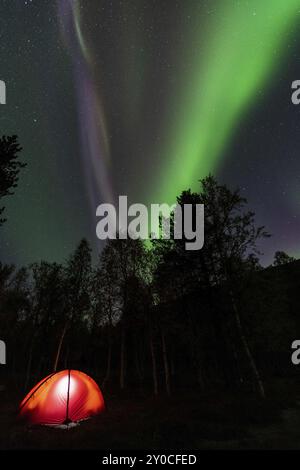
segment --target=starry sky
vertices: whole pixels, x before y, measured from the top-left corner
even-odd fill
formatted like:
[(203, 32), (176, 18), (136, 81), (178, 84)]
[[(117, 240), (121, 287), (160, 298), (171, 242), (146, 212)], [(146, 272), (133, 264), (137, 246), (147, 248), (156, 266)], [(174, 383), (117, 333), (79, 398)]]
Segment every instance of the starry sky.
[(95, 235), (97, 205), (103, 202), (114, 202), (120, 194), (128, 195), (130, 202), (157, 203), (172, 203), (183, 188), (197, 189), (197, 181), (211, 172), (222, 182), (234, 188), (239, 186), (257, 216), (257, 222), (266, 226), (273, 237), (262, 244), (264, 264), (270, 263), (276, 250), (283, 250), (294, 256), (300, 256), (300, 108), (291, 104), (291, 82), (300, 78), (300, 6), (297, 0), (65, 0), (0, 0), (0, 79), (7, 83), (7, 104), (0, 107), (1, 134), (17, 134), (23, 147), (23, 161), (27, 162), (14, 196), (5, 200), (7, 222), (1, 228), (1, 260), (21, 265), (42, 259), (63, 262), (83, 236), (90, 241), (95, 253), (101, 246)]

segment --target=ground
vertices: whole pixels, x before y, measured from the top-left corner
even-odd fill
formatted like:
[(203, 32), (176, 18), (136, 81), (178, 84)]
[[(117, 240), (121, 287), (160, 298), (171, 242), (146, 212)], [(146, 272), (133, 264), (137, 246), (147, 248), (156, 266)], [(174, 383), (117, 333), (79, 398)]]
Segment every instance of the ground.
[(169, 397), (163, 396), (156, 399), (131, 392), (126, 395), (106, 394), (106, 411), (101, 415), (82, 423), (77, 427), (67, 430), (62, 430), (44, 427), (31, 428), (19, 422), (16, 411), (18, 401), (12, 390), (1, 391), (0, 420), (0, 449), (158, 449), (162, 448), (177, 449), (281, 449), (300, 448), (300, 403), (297, 399), (300, 394), (300, 386), (294, 381), (278, 380), (272, 382), (267, 389), (267, 400), (263, 402), (257, 400), (251, 395), (242, 393), (232, 394), (211, 391), (205, 394), (198, 392), (182, 392)]

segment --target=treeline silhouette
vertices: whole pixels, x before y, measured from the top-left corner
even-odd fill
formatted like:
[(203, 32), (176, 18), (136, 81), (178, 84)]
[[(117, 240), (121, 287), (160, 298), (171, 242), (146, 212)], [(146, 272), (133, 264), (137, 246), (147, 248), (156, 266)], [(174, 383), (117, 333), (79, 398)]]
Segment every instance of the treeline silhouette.
[[(56, 370), (67, 368), (80, 369), (95, 377), (103, 389), (136, 390), (155, 395), (190, 389), (209, 392), (210, 388), (251, 391), (263, 400), (266, 395), (265, 378), (291, 373), (289, 353), (298, 323), (295, 305), (299, 286), (294, 275), (286, 274), (299, 269), (298, 263), (283, 252), (276, 252), (273, 268), (263, 269), (260, 264), (258, 246), (260, 239), (269, 236), (263, 227), (256, 227), (254, 213), (247, 208), (247, 202), (237, 189), (233, 191), (210, 175), (200, 181), (198, 192), (184, 191), (178, 198), (178, 204), (205, 204), (205, 244), (200, 251), (186, 251), (185, 240), (154, 240), (146, 245), (140, 240), (123, 239), (109, 240), (100, 255), (96, 266), (92, 264), (91, 248), (84, 238), (64, 264), (41, 261), (20, 269), (0, 263), (0, 331), (8, 346), (7, 377), (26, 390), (42, 377)], [(13, 161), (14, 169), (11, 180), (11, 187), (15, 187), (22, 164), (16, 167), (16, 160), (7, 158), (6, 169)], [(19, 146), (8, 149), (0, 146), (0, 162), (4, 153), (16, 156)], [(0, 185), (4, 177), (0, 175)]]

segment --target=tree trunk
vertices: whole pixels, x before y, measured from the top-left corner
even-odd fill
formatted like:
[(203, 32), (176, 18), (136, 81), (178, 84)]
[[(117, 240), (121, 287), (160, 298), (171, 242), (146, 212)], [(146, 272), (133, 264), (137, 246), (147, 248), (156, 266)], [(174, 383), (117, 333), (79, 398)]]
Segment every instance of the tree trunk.
[(36, 313), (33, 320), (33, 331), (32, 335), (29, 349), (28, 360), (27, 364), (26, 373), (24, 385), (24, 389), (26, 390), (28, 386), (31, 372), (32, 361), (34, 345), (37, 329), (37, 313)]
[(201, 346), (200, 348), (201, 343), (195, 323), (190, 313), (189, 309), (187, 309), (187, 314), (189, 329), (189, 335), (190, 341), (189, 341), (193, 358), (193, 360), (195, 367), (195, 373), (197, 382), (201, 389), (204, 390), (204, 385), (201, 356), (202, 358)]
[(32, 339), (29, 352), (27, 365), (26, 372), (25, 380), (24, 384), (24, 388), (26, 391), (28, 387), (31, 370), (32, 359), (33, 353), (34, 339)]
[(171, 394), (170, 383), (170, 374), (168, 361), (166, 345), (165, 336), (163, 331), (161, 331), (162, 350), (163, 354), (163, 361), (164, 365), (165, 379), (166, 391), (169, 396)]
[(66, 322), (61, 334), (58, 346), (55, 360), (53, 370), (55, 373), (57, 370), (57, 368), (61, 352), (63, 341), (67, 330), (68, 324), (68, 322)]
[(157, 370), (157, 366), (155, 352), (154, 346), (153, 335), (152, 330), (150, 333), (150, 347), (152, 363), (152, 371), (153, 379), (154, 395), (157, 396), (158, 394), (158, 385)]
[(120, 386), (121, 390), (124, 390), (125, 386), (125, 375), (126, 359), (125, 336), (125, 328), (123, 325), (122, 329), (121, 340), (121, 348), (120, 367)]
[(143, 376), (140, 364), (140, 350), (138, 341), (136, 341), (134, 346), (135, 362), (137, 375), (139, 380), (139, 384), (142, 389), (143, 383)]
[(245, 353), (248, 359), (250, 368), (259, 394), (262, 399), (265, 399), (265, 392), (263, 384), (254, 359), (253, 357), (241, 324), (240, 315), (235, 300), (232, 290), (230, 290), (230, 294), (234, 313), (235, 320), (239, 334), (242, 345)]
[(105, 376), (102, 383), (102, 388), (104, 389), (106, 385), (110, 378), (111, 370), (111, 366), (112, 348), (112, 344), (111, 333), (109, 333), (108, 346), (107, 364)]
[(172, 377), (176, 376), (175, 375), (175, 365), (174, 358), (171, 354), (170, 363), (170, 372)]
[(197, 382), (202, 392), (205, 388), (204, 384), (204, 380), (203, 375), (202, 365), (198, 364), (197, 373)]

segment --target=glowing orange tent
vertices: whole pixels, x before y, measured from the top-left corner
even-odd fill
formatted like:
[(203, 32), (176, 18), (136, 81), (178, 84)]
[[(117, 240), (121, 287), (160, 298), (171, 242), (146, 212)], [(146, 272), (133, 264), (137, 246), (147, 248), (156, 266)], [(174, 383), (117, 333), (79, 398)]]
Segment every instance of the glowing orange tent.
[(26, 396), (20, 405), (20, 416), (32, 424), (38, 424), (57, 425), (66, 424), (79, 421), (100, 413), (104, 410), (104, 400), (101, 392), (98, 386), (94, 380), (86, 374), (76, 370), (64, 370), (57, 373), (51, 374), (38, 383)]

